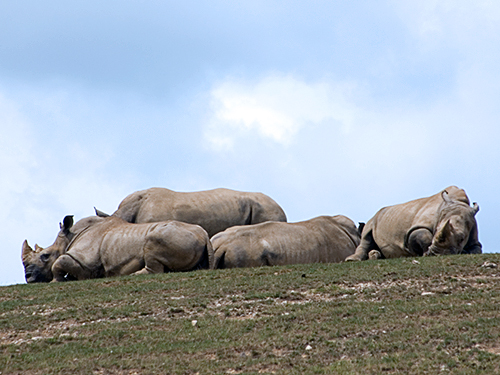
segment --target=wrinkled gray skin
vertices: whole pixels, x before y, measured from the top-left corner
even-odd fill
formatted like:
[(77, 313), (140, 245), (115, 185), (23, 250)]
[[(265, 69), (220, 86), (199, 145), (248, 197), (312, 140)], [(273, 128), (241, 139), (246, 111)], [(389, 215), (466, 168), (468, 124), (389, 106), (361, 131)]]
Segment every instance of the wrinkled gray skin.
[(36, 246), (34, 251), (25, 240), (23, 244), (22, 257), (27, 283), (77, 280), (135, 274), (159, 273), (174, 271), (185, 271), (202, 268), (213, 268), (214, 262), (213, 250), (207, 234), (200, 226), (174, 221), (144, 224), (131, 224), (115, 217), (90, 217), (82, 219), (74, 225), (72, 216), (66, 216), (54, 244), (44, 249)]
[(320, 216), (306, 221), (294, 223), (269, 222), (245, 226), (232, 227), (216, 235), (211, 239), (215, 254), (215, 268), (223, 268), (271, 266), (294, 264), (321, 263), (332, 263), (341, 262), (349, 255), (353, 254), (359, 243), (360, 237), (355, 224), (348, 218), (341, 215), (335, 216)]
[[(210, 237), (232, 226), (253, 224), (268, 221), (281, 221), (286, 222), (286, 216), (282, 208), (271, 198), (261, 193), (243, 192), (220, 188), (212, 190), (196, 192), (177, 192), (163, 188), (151, 188), (133, 193), (124, 199), (112, 216), (118, 217), (130, 223), (148, 223), (169, 220), (174, 220), (199, 225), (206, 230)], [(101, 212), (97, 212), (98, 215), (106, 215)]]
[(478, 239), (478, 231), (475, 216), (479, 209), (477, 202), (470, 207), (470, 203), (465, 191), (455, 186), (451, 186), (433, 196), (415, 200), (402, 204), (382, 208), (366, 225), (363, 230), (360, 244), (353, 255), (349, 256), (345, 261), (357, 261), (369, 259), (426, 256), (434, 255), (469, 254), (478, 254), (482, 253), (482, 247)]

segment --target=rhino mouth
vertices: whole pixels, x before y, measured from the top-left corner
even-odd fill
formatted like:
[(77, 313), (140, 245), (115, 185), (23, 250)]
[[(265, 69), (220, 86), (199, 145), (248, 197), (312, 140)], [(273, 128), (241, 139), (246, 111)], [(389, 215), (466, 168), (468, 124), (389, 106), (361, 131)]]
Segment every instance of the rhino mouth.
[(431, 256), (452, 255), (457, 255), (463, 253), (463, 250), (454, 248), (445, 248), (432, 245), (428, 248), (428, 250), (422, 255), (425, 256)]
[(41, 272), (34, 267), (28, 267), (25, 272), (25, 279), (27, 283), (48, 282), (52, 280), (49, 278)]
[(43, 282), (43, 280), (39, 280), (41, 279), (32, 273), (26, 273), (25, 278), (27, 283), (30, 283)]
[(52, 281), (45, 277), (35, 276), (34, 276), (31, 274), (27, 274), (25, 278), (27, 283), (40, 283), (45, 282), (47, 283)]

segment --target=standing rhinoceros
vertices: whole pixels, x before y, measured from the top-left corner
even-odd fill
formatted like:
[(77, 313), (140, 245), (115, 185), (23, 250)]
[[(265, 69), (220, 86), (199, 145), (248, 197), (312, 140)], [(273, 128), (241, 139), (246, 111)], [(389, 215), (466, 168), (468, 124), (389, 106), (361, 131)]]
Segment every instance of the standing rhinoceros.
[(321, 216), (305, 221), (294, 223), (269, 222), (245, 226), (232, 227), (216, 235), (211, 239), (215, 255), (215, 268), (223, 268), (270, 266), (294, 264), (342, 262), (347, 256), (353, 254), (359, 243), (360, 237), (355, 224), (348, 218), (341, 215), (335, 216)]
[(201, 226), (174, 221), (144, 224), (131, 224), (117, 217), (108, 217), (104, 218), (95, 216), (82, 219), (73, 225), (73, 216), (66, 216), (54, 244), (45, 249), (37, 247), (34, 252), (25, 240), (23, 244), (22, 258), (25, 269), (25, 278), (28, 283), (87, 279), (132, 274), (160, 273), (171, 271), (186, 271), (201, 268), (213, 268), (214, 261), (213, 250), (206, 231)]
[(355, 253), (345, 260), (350, 261), (356, 261), (383, 257), (387, 258), (438, 255), (459, 254), (463, 253), (478, 254), (482, 252), (482, 247), (478, 239), (478, 231), (475, 216), (479, 209), (477, 202), (470, 207), (470, 203), (465, 191), (455, 186), (451, 186), (430, 197), (423, 198), (400, 204), (383, 208), (377, 212), (373, 218), (369, 220), (362, 232), (361, 241)]
[(118, 208), (112, 215), (131, 223), (146, 223), (170, 220), (174, 220), (199, 225), (205, 229), (210, 237), (219, 232), (236, 225), (254, 224), (269, 221), (281, 221), (286, 222), (286, 216), (282, 208), (271, 198), (261, 193), (241, 192), (222, 188), (213, 190), (194, 192), (177, 192), (164, 188), (151, 188), (130, 194), (120, 204)]

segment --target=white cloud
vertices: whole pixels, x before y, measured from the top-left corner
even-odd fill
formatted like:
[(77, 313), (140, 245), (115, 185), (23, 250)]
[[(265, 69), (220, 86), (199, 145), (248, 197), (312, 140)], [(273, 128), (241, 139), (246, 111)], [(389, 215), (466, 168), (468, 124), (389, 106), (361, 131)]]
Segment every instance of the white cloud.
[(240, 81), (230, 78), (214, 87), (211, 93), (211, 116), (208, 121), (205, 131), (205, 136), (214, 149), (227, 149), (232, 147), (236, 140), (251, 132), (285, 146), (291, 145), (300, 130), (309, 125), (314, 125), (331, 120), (338, 122), (343, 131), (349, 131), (354, 116), (355, 108), (346, 100), (352, 88), (348, 85), (342, 83), (334, 87), (326, 83), (307, 83), (295, 77), (270, 75), (252, 83)]
[[(327, 81), (310, 83), (292, 76), (270, 76), (250, 84), (229, 79), (212, 90), (212, 113), (204, 132), (216, 152), (220, 156), (223, 173), (231, 182), (237, 174), (247, 182), (269, 180), (281, 194), (281, 201), (292, 220), (302, 220), (317, 214), (344, 213), (356, 220), (365, 221), (383, 205), (395, 204), (427, 194), (432, 194), (451, 184), (456, 184), (467, 189), (474, 189), (483, 173), (480, 167), (485, 148), (494, 160), (498, 160), (498, 153), (492, 144), (498, 137), (498, 132), (492, 128), (499, 111), (492, 106), (499, 94), (493, 85), (487, 92), (487, 78), (494, 70), (490, 67), (484, 77), (478, 73), (472, 76), (469, 68), (454, 71), (454, 79), (449, 90), (443, 91), (432, 101), (412, 103), (407, 97), (397, 100), (377, 97), (362, 85)], [(281, 122), (275, 120), (269, 127), (276, 126), (282, 131), (289, 131), (286, 138), (265, 131), (267, 123), (247, 108), (262, 108), (278, 114), (277, 118), (288, 120)], [(472, 193), (471, 199), (480, 199)]]

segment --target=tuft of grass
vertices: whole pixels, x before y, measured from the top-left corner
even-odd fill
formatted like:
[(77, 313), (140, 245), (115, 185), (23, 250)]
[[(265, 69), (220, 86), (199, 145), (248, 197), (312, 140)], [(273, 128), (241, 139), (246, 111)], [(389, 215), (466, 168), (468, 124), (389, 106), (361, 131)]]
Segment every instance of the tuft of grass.
[(358, 263), (322, 264), (190, 272), (34, 285), (17, 285), (0, 288), (0, 373), (5, 374), (23, 373), (34, 374), (159, 374), (251, 374), (268, 373), (291, 374), (368, 374), (393, 373), (419, 374), (430, 373), (481, 374), (500, 373), (500, 325), (498, 309), (500, 298), (500, 269), (481, 267), (485, 262), (500, 264), (500, 254), (475, 255), (370, 261)]

